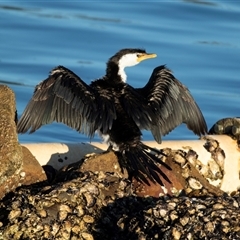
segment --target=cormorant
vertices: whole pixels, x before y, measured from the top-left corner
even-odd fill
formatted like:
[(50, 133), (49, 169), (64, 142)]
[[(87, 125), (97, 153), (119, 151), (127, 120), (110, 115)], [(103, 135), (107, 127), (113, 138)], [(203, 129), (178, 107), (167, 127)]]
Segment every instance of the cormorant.
[(148, 180), (162, 184), (160, 176), (169, 181), (168, 177), (159, 168), (156, 163), (162, 164), (162, 167), (169, 168), (165, 163), (160, 160), (161, 152), (147, 146), (141, 142), (141, 129), (150, 130), (155, 140), (161, 144), (161, 137), (167, 134), (177, 126), (184, 122), (196, 135), (206, 134), (207, 130), (206, 122), (198, 106), (191, 95), (188, 89), (179, 81), (174, 77), (170, 70), (163, 65), (156, 67), (153, 71), (147, 84), (141, 88), (134, 88), (126, 83), (125, 67), (134, 66), (144, 60), (156, 57), (156, 54), (150, 54), (142, 49), (122, 49), (109, 59), (107, 63), (106, 75), (99, 79), (93, 81), (88, 86), (83, 80), (70, 70), (62, 66), (58, 66), (51, 71), (47, 79), (39, 83), (36, 87), (32, 98), (23, 113), (18, 123), (17, 127), (19, 133), (24, 133), (29, 130), (32, 133), (43, 125), (54, 121), (61, 122), (92, 138), (96, 131), (97, 131), (117, 155), (121, 168), (126, 168), (130, 177), (133, 177), (148, 184)]

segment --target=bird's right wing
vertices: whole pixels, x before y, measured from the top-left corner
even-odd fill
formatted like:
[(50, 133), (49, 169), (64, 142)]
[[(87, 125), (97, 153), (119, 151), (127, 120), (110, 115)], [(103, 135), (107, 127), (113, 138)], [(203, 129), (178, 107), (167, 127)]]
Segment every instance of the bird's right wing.
[(115, 107), (107, 97), (102, 95), (94, 89), (82, 81), (78, 76), (68, 69), (62, 66), (59, 66), (52, 70), (48, 78), (36, 86), (33, 96), (27, 106), (17, 124), (18, 132), (23, 133), (29, 130), (31, 134), (43, 125), (54, 121), (61, 122), (91, 137), (92, 137), (97, 129), (103, 129), (103, 133), (112, 126), (112, 122), (116, 117)]
[(158, 143), (161, 143), (161, 137), (167, 134), (180, 124), (185, 123), (191, 131), (198, 135), (206, 134), (207, 130), (207, 125), (200, 109), (187, 88), (179, 81), (174, 77), (170, 70), (164, 66), (160, 66), (155, 68), (147, 84), (142, 88), (135, 89), (126, 85), (124, 92), (124, 98), (122, 98), (123, 105), (124, 105), (127, 112), (138, 126), (142, 129), (150, 130)]

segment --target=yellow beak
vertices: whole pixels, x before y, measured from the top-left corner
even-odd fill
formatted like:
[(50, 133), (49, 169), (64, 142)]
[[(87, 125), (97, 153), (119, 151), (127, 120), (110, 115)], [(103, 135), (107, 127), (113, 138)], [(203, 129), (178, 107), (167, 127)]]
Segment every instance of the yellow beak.
[(153, 53), (142, 53), (144, 54), (139, 54), (138, 57), (137, 61), (140, 62), (144, 60), (157, 57), (157, 55)]

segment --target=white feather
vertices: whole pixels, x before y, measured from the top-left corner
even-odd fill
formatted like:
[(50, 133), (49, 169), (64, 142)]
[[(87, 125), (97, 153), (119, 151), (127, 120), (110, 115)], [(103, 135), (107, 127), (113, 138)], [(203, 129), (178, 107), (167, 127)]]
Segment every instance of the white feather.
[(128, 67), (136, 65), (140, 62), (137, 61), (138, 57), (137, 59), (137, 53), (129, 53), (131, 54), (127, 54), (122, 57), (119, 61), (119, 69), (118, 73), (121, 77), (123, 82), (126, 82), (127, 78), (127, 76), (124, 70), (126, 66), (127, 67)]

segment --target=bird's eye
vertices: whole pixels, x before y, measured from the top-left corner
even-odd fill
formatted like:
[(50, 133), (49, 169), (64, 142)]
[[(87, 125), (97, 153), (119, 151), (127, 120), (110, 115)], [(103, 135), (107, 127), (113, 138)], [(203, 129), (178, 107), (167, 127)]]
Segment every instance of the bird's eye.
[(137, 54), (138, 59), (141, 55), (142, 54)]

